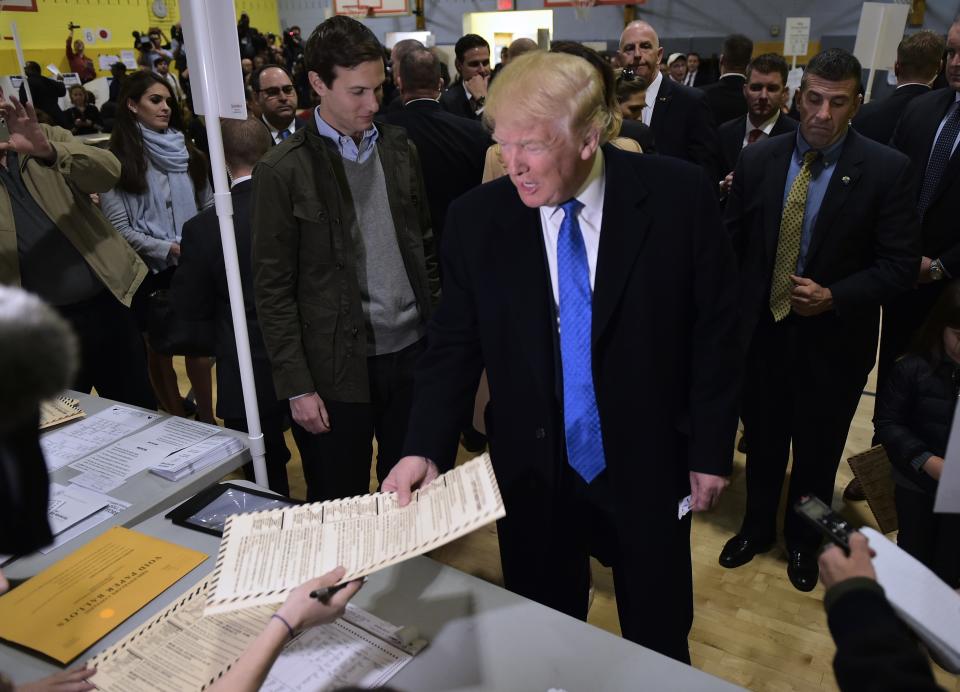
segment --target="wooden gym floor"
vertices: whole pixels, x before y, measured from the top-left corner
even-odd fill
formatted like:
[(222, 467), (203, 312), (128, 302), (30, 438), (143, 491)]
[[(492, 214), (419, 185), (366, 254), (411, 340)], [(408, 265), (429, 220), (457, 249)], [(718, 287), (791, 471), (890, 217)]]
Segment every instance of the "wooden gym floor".
[[(728, 570), (718, 565), (718, 556), (726, 540), (737, 531), (745, 502), (744, 455), (734, 452), (734, 473), (719, 506), (710, 513), (695, 515), (692, 533), (695, 618), (689, 641), (694, 667), (752, 690), (778, 692), (838, 689), (832, 671), (833, 646), (822, 605), (823, 586), (805, 594), (794, 589), (787, 579), (783, 544), (738, 569)], [(502, 585), (495, 525), (481, 530), (429, 554), (436, 560), (496, 584)], [(595, 596), (588, 622), (616, 634), (620, 634), (611, 571), (593, 562)], [(870, 447), (875, 379), (872, 373), (848, 435), (844, 459)], [(878, 528), (865, 502), (847, 504), (840, 495), (852, 473), (844, 460), (838, 473), (833, 507), (858, 526), (865, 524)], [(287, 468), (293, 497), (305, 498), (305, 485), (299, 453), (289, 431), (286, 439), (293, 456)], [(945, 689), (960, 692), (960, 678), (934, 667), (937, 680)], [(174, 360), (183, 393), (190, 389), (181, 357)], [(472, 456), (460, 448), (459, 461)], [(371, 491), (375, 489), (375, 478), (371, 481)]]

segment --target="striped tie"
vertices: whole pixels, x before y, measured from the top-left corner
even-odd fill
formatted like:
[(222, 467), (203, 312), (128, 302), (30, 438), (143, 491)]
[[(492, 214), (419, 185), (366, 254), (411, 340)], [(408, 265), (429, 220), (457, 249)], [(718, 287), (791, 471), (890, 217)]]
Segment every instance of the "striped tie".
[(798, 260), (809, 185), (811, 178), (811, 168), (814, 161), (820, 156), (819, 152), (811, 150), (805, 154), (803, 165), (793, 182), (783, 208), (776, 255), (771, 285), (769, 305), (776, 323), (782, 320), (791, 312), (790, 297), (793, 286), (790, 275), (795, 273)]

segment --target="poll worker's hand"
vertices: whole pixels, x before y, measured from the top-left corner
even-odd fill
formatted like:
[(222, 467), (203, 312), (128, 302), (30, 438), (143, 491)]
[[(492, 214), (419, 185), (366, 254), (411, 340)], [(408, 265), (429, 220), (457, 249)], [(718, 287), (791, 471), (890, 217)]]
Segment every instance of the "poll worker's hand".
[(832, 292), (828, 289), (807, 278), (791, 275), (790, 279), (795, 284), (791, 292), (791, 309), (802, 316), (816, 316), (833, 308)]
[(729, 483), (729, 479), (723, 476), (691, 471), (690, 475), (691, 497), (691, 510), (695, 512), (710, 510), (717, 502), (722, 492)]
[(0, 103), (0, 115), (6, 122), (10, 134), (8, 142), (0, 142), (0, 154), (12, 149), (19, 154), (30, 155), (49, 163), (54, 160), (56, 153), (46, 136), (39, 125), (34, 107), (31, 103), (22, 104), (15, 96), (9, 95), (9, 101)]
[(719, 184), (721, 194), (725, 195), (729, 194), (733, 182), (734, 176), (734, 172), (729, 172)]
[(486, 98), (488, 90), (489, 75), (476, 74), (465, 83), (466, 88), (474, 100), (482, 98)]
[(278, 609), (277, 614), (281, 617), (297, 632), (322, 624), (333, 622), (342, 616), (348, 601), (359, 591), (364, 581), (359, 579), (350, 582), (343, 588), (335, 592), (326, 603), (316, 598), (309, 597), (311, 592), (336, 585), (346, 573), (345, 568), (341, 566), (318, 578), (305, 582), (291, 592), (282, 606)]
[(317, 434), (329, 432), (331, 428), (329, 416), (324, 403), (316, 392), (290, 400), (291, 414), (295, 422), (310, 433)]
[(856, 577), (866, 577), (876, 581), (876, 574), (871, 561), (875, 553), (869, 546), (867, 538), (861, 532), (852, 532), (849, 539), (850, 556), (845, 555), (844, 551), (838, 546), (831, 544), (822, 552), (819, 558), (820, 578), (824, 585), (828, 589), (835, 584)]
[(935, 480), (939, 481), (944, 467), (944, 458), (937, 456), (931, 456), (920, 468), (925, 473)]
[(400, 507), (406, 506), (410, 502), (412, 490), (425, 487), (439, 476), (439, 470), (433, 461), (421, 456), (407, 456), (400, 459), (393, 467), (384, 481), (381, 488), (382, 492), (397, 492)]
[(170, 258), (177, 259), (181, 256), (181, 245), (176, 242), (171, 242), (170, 247), (168, 254)]
[(68, 671), (62, 671), (42, 679), (14, 687), (16, 692), (83, 692), (95, 689), (95, 685), (88, 680), (95, 673), (97, 668), (76, 668)]

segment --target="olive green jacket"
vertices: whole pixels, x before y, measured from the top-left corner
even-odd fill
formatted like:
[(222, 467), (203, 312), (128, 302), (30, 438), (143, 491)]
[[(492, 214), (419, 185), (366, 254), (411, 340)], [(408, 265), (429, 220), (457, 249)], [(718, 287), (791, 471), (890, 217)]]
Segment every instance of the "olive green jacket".
[[(343, 402), (370, 402), (367, 362), (367, 339), (356, 265), (357, 261), (351, 230), (357, 220), (342, 160), (334, 143), (319, 134), (313, 117), (307, 124), (258, 162), (253, 175), (253, 232), (252, 257), (257, 313), (271, 364), (277, 396), (282, 399), (316, 391), (321, 397)], [(385, 174), (388, 198), (401, 255), (422, 317), (426, 322), (439, 298), (439, 278), (428, 207), (417, 151), (402, 128), (378, 123), (379, 137), (376, 144)]]
[[(120, 163), (111, 152), (77, 141), (66, 129), (40, 125), (57, 154), (55, 163), (49, 166), (31, 156), (19, 156), (20, 173), (30, 194), (87, 262), (95, 274), (118, 300), (129, 307), (134, 294), (148, 271), (144, 263), (91, 201), (90, 194), (108, 191), (114, 187), (120, 175)], [(0, 185), (0, 284), (21, 285), (16, 232), (11, 202), (5, 189)]]

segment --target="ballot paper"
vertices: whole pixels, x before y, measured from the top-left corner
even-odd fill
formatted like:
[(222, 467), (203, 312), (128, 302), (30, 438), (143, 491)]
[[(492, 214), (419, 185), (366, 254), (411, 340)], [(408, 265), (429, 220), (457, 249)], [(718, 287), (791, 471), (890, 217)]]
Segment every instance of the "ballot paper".
[(85, 413), (77, 400), (67, 396), (60, 396), (41, 402), (40, 407), (40, 414), (39, 429), (42, 430), (74, 420), (85, 417)]
[[(162, 612), (118, 643), (86, 662), (98, 670), (91, 680), (102, 692), (189, 692), (206, 688), (228, 670), (266, 625), (278, 605), (268, 605), (214, 615), (203, 615), (208, 583), (205, 579)], [(311, 692), (345, 686), (383, 684), (414, 656), (426, 643), (354, 606), (349, 606), (343, 618), (334, 623), (313, 628), (301, 634), (284, 649), (261, 689), (276, 692)]]
[[(40, 553), (47, 554), (74, 539), (84, 534), (91, 529), (123, 511), (129, 507), (131, 503), (119, 500), (103, 494), (87, 491), (92, 495), (103, 497), (106, 501), (105, 507), (69, 528), (54, 536), (53, 542), (49, 545), (39, 549)], [(0, 566), (2, 566), (2, 558), (0, 558)]]
[(888, 600), (898, 614), (937, 655), (942, 664), (952, 672), (960, 672), (960, 596), (928, 568), (881, 534), (868, 526), (859, 530), (868, 538), (869, 544), (876, 554), (873, 560), (878, 582), (884, 589)]
[(72, 464), (71, 468), (84, 472), (70, 479), (71, 483), (100, 492), (108, 492), (124, 483), (138, 473), (158, 464), (170, 455), (217, 434), (221, 429), (215, 426), (175, 417), (170, 417), (147, 429), (118, 441)]
[(341, 500), (229, 516), (226, 522), (205, 613), (210, 614), (261, 605), (281, 603), (292, 589), (311, 578), (340, 566), (347, 570), (343, 581), (352, 580), (434, 549), (504, 516), (505, 511), (489, 458), (486, 453), (442, 475), (425, 488), (414, 492), (410, 504), (400, 509), (395, 493), (380, 493)]
[(160, 414), (120, 405), (114, 405), (105, 410), (42, 436), (40, 442), (48, 471), (52, 472), (120, 439), (158, 419)]
[(65, 486), (53, 482), (50, 487), (50, 494), (48, 508), (48, 520), (52, 534), (56, 536), (79, 523), (109, 505), (109, 499), (105, 496), (79, 487)]
[(231, 435), (221, 433), (212, 436), (166, 457), (159, 463), (150, 468), (151, 472), (168, 480), (175, 481), (208, 467), (238, 453), (246, 447), (241, 440)]
[(40, 652), (66, 665), (155, 597), (206, 559), (208, 555), (120, 527), (114, 527), (56, 563), (0, 597), (0, 638)]

